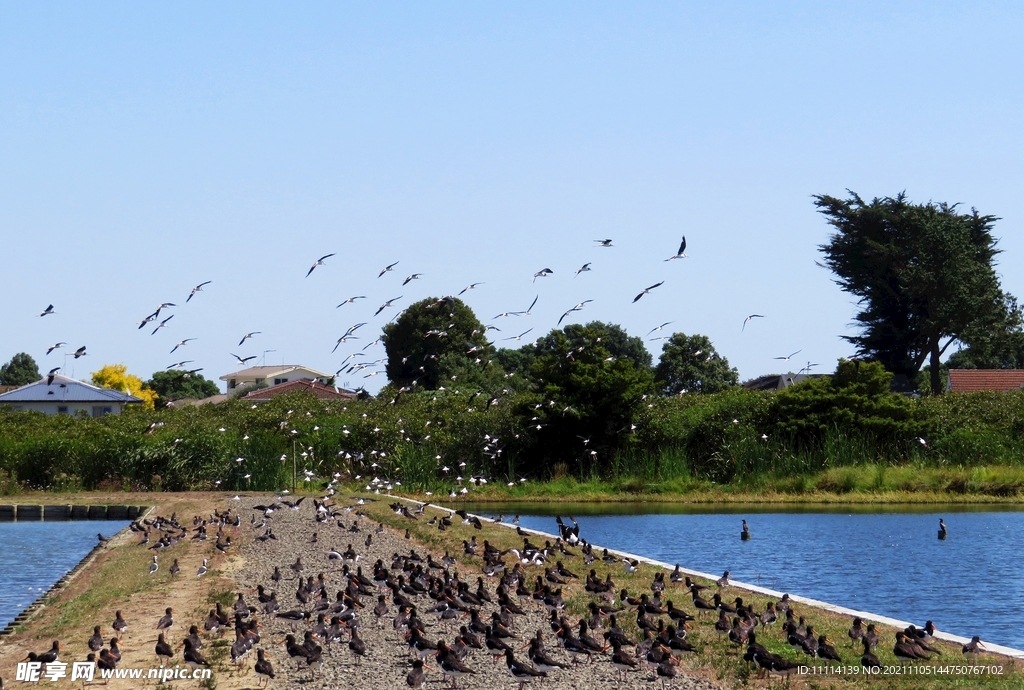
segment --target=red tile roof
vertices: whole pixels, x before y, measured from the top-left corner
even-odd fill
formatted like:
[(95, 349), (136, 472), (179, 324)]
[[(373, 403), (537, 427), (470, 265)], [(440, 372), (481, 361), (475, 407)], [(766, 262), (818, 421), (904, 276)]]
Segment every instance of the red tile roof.
[(1019, 390), (1024, 386), (1024, 369), (991, 369), (987, 370), (975, 369), (950, 369), (949, 373), (949, 390), (956, 392), (999, 391)]
[(244, 396), (243, 400), (264, 401), (278, 396), (300, 391), (309, 392), (321, 399), (332, 400), (357, 398), (357, 393), (325, 385), (310, 379), (300, 379), (298, 380), (290, 381), (274, 386), (257, 390)]

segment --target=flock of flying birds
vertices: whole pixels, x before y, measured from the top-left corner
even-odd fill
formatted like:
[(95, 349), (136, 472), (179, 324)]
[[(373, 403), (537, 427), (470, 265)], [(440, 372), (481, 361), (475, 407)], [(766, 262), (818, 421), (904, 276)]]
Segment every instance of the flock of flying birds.
[[(382, 342), (379, 337), (358, 350), (347, 355), (334, 376), (360, 374), (367, 379), (383, 373), (382, 368), (387, 359), (366, 360), (366, 351)], [(179, 305), (172, 302), (162, 302), (149, 314), (136, 324), (139, 331), (151, 327), (150, 335), (154, 336), (161, 330), (168, 327), (175, 314), (160, 318), (161, 314)], [(330, 353), (335, 354), (342, 345), (361, 338), (355, 332), (368, 324), (364, 321), (350, 326), (336, 341)], [(195, 360), (183, 360), (167, 365), (166, 370), (181, 370), (187, 378), (202, 371), (204, 367), (186, 368)], [(493, 317), (492, 321), (507, 317), (530, 316), (539, 298), (538, 294), (525, 310), (502, 312)], [(581, 311), (594, 300), (586, 299), (567, 309), (557, 321), (556, 327), (572, 314)], [(686, 238), (683, 236), (676, 252), (662, 261), (667, 262), (688, 258)], [(395, 306), (405, 295), (400, 295), (383, 301), (373, 313), (373, 318)], [(327, 260), (334, 257), (336, 253), (328, 253), (316, 259), (304, 275), (308, 279), (318, 267), (327, 266)], [(259, 358), (256, 354), (244, 355), (228, 352), (238, 365), (246, 367)], [(641, 289), (631, 301), (635, 303), (665, 284), (665, 279)], [(187, 304), (214, 281), (208, 280), (194, 286), (185, 300)], [(187, 337), (175, 343), (168, 353), (173, 354), (199, 338)], [(261, 335), (262, 331), (256, 330), (243, 334), (236, 347), (240, 348), (247, 342)], [(501, 338), (502, 341), (523, 342), (523, 338), (535, 329), (529, 328), (517, 334)], [(368, 299), (367, 295), (354, 295), (343, 300), (336, 309)], [(532, 275), (532, 282), (551, 276), (555, 272), (546, 266)], [(377, 279), (395, 271), (400, 262), (396, 260), (379, 271)], [(594, 239), (596, 248), (614, 248), (613, 239)], [(400, 283), (403, 287), (423, 277), (424, 273), (411, 273)], [(764, 314), (748, 314), (742, 322), (741, 333), (752, 320), (764, 318)], [(78, 359), (89, 354), (84, 345), (66, 355)], [(461, 289), (456, 296), (460, 296), (481, 286), (484, 282), (474, 282)], [(574, 279), (583, 273), (591, 271), (592, 262), (587, 262), (574, 272)], [(651, 329), (645, 336), (648, 337), (675, 322), (667, 321)], [(58, 314), (51, 303), (38, 315), (42, 317)], [(46, 354), (65, 347), (67, 343), (62, 341), (47, 347)], [(773, 358), (787, 362), (803, 350), (798, 350), (790, 354)], [(808, 362), (798, 373), (805, 373), (819, 365)], [(55, 367), (47, 373), (50, 380), (64, 367)], [(660, 335), (649, 339), (653, 341), (668, 339), (672, 336)], [(486, 327), (487, 331), (502, 330), (492, 323)], [(405, 311), (398, 311), (390, 321), (396, 321)], [(433, 335), (443, 337), (448, 334), (442, 331)], [(441, 298), (450, 301), (451, 297)]]

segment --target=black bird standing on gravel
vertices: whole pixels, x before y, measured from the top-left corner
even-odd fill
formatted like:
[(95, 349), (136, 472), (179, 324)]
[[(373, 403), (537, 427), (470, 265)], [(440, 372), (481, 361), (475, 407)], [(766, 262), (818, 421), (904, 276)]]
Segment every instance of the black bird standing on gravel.
[(264, 650), (260, 649), (256, 651), (258, 656), (254, 669), (256, 673), (260, 677), (260, 683), (265, 679), (269, 687), (269, 681), (275, 678), (273, 667), (271, 663), (267, 658)]

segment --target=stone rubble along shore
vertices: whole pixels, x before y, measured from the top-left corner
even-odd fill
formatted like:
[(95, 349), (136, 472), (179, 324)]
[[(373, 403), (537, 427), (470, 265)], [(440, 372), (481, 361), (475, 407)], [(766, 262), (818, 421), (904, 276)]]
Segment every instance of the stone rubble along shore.
[[(358, 663), (347, 642), (324, 646), (322, 674), (311, 681), (311, 670), (289, 658), (282, 640), (293, 631), (290, 621), (265, 616), (253, 591), (259, 585), (277, 593), (281, 611), (302, 608), (295, 596), (299, 583), (289, 566), (300, 556), (304, 565), (303, 578), (325, 574), (332, 600), (342, 585), (342, 562), (326, 558), (329, 550), (345, 551), (350, 543), (360, 557), (357, 564), (369, 578), (377, 558), (389, 567), (395, 554), (408, 555), (411, 548), (425, 559), (429, 552), (438, 561), (444, 553), (432, 550), (389, 527), (378, 533), (378, 523), (367, 517), (357, 518), (356, 512), (322, 523), (315, 523), (313, 501), (307, 499), (298, 510), (276, 510), (268, 520), (276, 539), (246, 543), (240, 550), (245, 564), (232, 574), (249, 605), (258, 607), (262, 638), (259, 646), (271, 654), (276, 675), (270, 688), (405, 688), (413, 657), (402, 634), (393, 629), (392, 620), (397, 612), (388, 595), (389, 613), (379, 621), (373, 612), (377, 597), (363, 597), (366, 607), (358, 611), (359, 635), (366, 643), (367, 653)], [(543, 630), (546, 649), (555, 659), (571, 665), (571, 669), (551, 671), (539, 686), (553, 690), (582, 690), (661, 687), (661, 682), (647, 669), (629, 673), (627, 682), (619, 681), (609, 653), (596, 655), (593, 663), (573, 664), (550, 630), (546, 610), (535, 602), (522, 605), (528, 614), (516, 617), (514, 646), (517, 659), (526, 660), (526, 650), (519, 650), (538, 630)], [(464, 662), (476, 672), (458, 677), (458, 687), (471, 689), (519, 688), (519, 682), (510, 674), (504, 659), (495, 662), (488, 650), (473, 650)], [(422, 595), (417, 602), (430, 641), (444, 640), (450, 644), (460, 626), (468, 624), (468, 617), (443, 622), (427, 611), (434, 601)], [(687, 675), (687, 663), (684, 659), (673, 687), (683, 690), (717, 690), (722, 687), (704, 678)], [(474, 592), (476, 580), (482, 574), (478, 568), (460, 563), (452, 567)], [(428, 657), (427, 687), (446, 687), (435, 659)], [(243, 526), (248, 525), (252, 506), (260, 503), (260, 499), (244, 498), (234, 508), (241, 513)], [(484, 578), (485, 585), (492, 598), (500, 578)], [(485, 603), (480, 614), (487, 621), (497, 606)], [(357, 534), (337, 527), (340, 519), (347, 528), (356, 521), (360, 530)], [(284, 578), (277, 584), (270, 580), (276, 565)], [(294, 635), (301, 641), (306, 625), (298, 624)], [(335, 497), (339, 508), (356, 502)], [(565, 565), (583, 571), (582, 561)], [(373, 536), (371, 547), (364, 546), (367, 534)], [(528, 575), (531, 579), (543, 571), (533, 568)], [(319, 533), (317, 543), (309, 543), (313, 532)]]

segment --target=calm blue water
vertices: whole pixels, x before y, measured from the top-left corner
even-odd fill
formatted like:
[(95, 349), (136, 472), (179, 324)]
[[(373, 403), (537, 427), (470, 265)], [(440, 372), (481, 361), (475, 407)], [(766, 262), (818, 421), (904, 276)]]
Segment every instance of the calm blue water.
[[(727, 568), (734, 579), (915, 623), (920, 627), (930, 618), (940, 630), (969, 637), (976, 634), (987, 641), (1024, 650), (1024, 628), (1019, 624), (1024, 607), (1024, 575), (1020, 551), (1024, 538), (1024, 512), (946, 512), (880, 513), (797, 512), (712, 514), (576, 515), (582, 537), (600, 546), (629, 552), (719, 576)], [(557, 534), (553, 516), (522, 513), (521, 526)], [(749, 542), (740, 541), (741, 518), (746, 518), (753, 536)], [(937, 539), (939, 517), (945, 520), (949, 536), (944, 542)], [(492, 508), (479, 511), (486, 516), (497, 511)]]
[(75, 566), (97, 543), (97, 533), (110, 536), (127, 526), (129, 521), (86, 520), (54, 522), (0, 522), (0, 625), (0, 629), (6, 626), (26, 607), (46, 591), (69, 570)]

